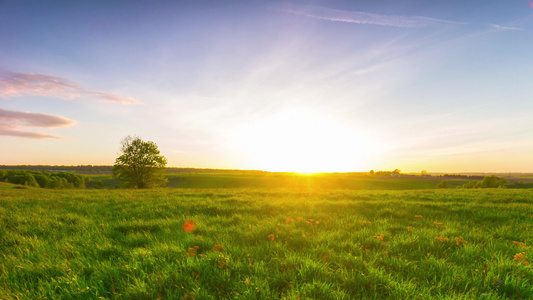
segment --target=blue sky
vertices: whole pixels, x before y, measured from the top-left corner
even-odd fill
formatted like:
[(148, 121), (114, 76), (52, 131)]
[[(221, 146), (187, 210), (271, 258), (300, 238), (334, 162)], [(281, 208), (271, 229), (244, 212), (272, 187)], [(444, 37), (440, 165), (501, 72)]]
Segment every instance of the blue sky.
[(397, 169), (405, 171), (532, 171), (533, 129), (533, 88), (531, 84), (533, 65), (533, 4), (529, 1), (412, 1), (114, 1), (0, 1), (0, 139), (2, 164), (114, 164), (122, 137), (133, 135), (156, 142), (171, 166), (184, 167), (258, 169), (278, 171), (359, 171)]

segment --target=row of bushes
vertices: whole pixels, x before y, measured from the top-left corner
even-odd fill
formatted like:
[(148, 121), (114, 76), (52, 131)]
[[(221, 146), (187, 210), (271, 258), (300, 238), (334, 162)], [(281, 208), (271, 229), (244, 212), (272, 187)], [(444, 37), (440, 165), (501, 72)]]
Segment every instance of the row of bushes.
[[(468, 189), (473, 188), (502, 188), (508, 185), (510, 183), (504, 178), (500, 178), (494, 175), (490, 175), (492, 176), (485, 176), (482, 180), (476, 181), (469, 181), (464, 184), (461, 186), (457, 186), (457, 188), (464, 188)], [(448, 188), (448, 181), (441, 181), (437, 186), (437, 188)]]
[(60, 189), (79, 188), (85, 188), (88, 182), (92, 181), (90, 177), (78, 174), (67, 172), (50, 172), (27, 170), (0, 170), (0, 181), (1, 181), (28, 186), (44, 188)]
[(500, 178), (495, 176), (496, 175), (492, 175), (490, 176), (485, 176), (483, 180), (479, 181), (470, 181), (466, 183), (461, 187), (465, 188), (500, 188), (504, 187), (510, 183), (504, 178)]

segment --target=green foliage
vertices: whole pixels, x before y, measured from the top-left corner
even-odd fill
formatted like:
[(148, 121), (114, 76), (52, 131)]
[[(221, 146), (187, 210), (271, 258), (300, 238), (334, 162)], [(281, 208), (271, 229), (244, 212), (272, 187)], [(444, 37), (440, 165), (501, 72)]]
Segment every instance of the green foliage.
[(500, 178), (494, 175), (490, 175), (492, 176), (486, 176), (480, 181), (470, 181), (466, 183), (461, 187), (465, 188), (502, 188), (508, 185), (510, 183), (504, 178)]
[(116, 159), (113, 169), (113, 176), (119, 179), (126, 187), (143, 189), (157, 187), (166, 185), (165, 170), (167, 159), (161, 155), (156, 144), (150, 141), (146, 142), (142, 141), (139, 137), (133, 137), (129, 136), (121, 141), (121, 150), (123, 154)]
[(89, 177), (83, 175), (66, 172), (50, 172), (26, 170), (0, 170), (1, 177), (0, 178), (10, 183), (28, 186), (46, 188), (64, 189), (69, 188), (85, 188), (86, 183), (90, 181)]
[[(533, 273), (529, 264), (533, 258), (530, 245), (533, 239), (530, 217), (533, 213), (533, 194), (527, 190), (455, 190), (384, 191), (229, 189), (170, 190), (79, 190), (73, 191), (0, 189), (0, 296), (10, 299), (292, 299), (533, 299)], [(185, 232), (182, 225), (191, 219), (196, 225), (194, 232)]]
[(490, 175), (492, 176), (487, 176), (482, 180), (481, 185), (482, 188), (494, 188), (503, 187), (508, 184), (508, 181), (506, 179), (497, 177), (494, 175)]

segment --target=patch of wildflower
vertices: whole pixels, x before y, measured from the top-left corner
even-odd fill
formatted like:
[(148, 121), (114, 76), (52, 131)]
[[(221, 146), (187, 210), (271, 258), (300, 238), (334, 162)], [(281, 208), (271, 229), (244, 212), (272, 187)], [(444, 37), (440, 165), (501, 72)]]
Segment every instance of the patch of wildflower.
[(455, 237), (456, 245), (459, 246), (461, 244), (468, 244), (468, 242), (467, 242), (462, 238), (464, 237)]
[(371, 222), (367, 221), (361, 221), (360, 223), (362, 226), (371, 225)]
[(221, 245), (215, 245), (212, 247), (212, 251), (221, 251), (223, 248), (223, 246)]
[(184, 255), (188, 257), (192, 257), (196, 256), (196, 252), (197, 252), (199, 248), (198, 246), (195, 246), (191, 248), (188, 248), (187, 253)]
[(438, 227), (443, 225), (443, 223), (435, 222), (434, 221), (434, 226), (437, 226)]
[(186, 221), (183, 225), (182, 227), (185, 232), (192, 232), (195, 228), (195, 223), (192, 221)]
[(517, 245), (521, 247), (525, 250), (527, 249), (527, 247), (524, 243), (515, 241), (513, 241), (513, 244)]
[(291, 223), (295, 221), (293, 218), (289, 217), (285, 220), (286, 225), (287, 224)]
[(522, 261), (526, 259), (526, 255), (525, 252), (521, 252), (523, 253), (518, 253), (514, 255), (514, 260), (518, 262)]
[(405, 228), (407, 229), (407, 230), (411, 232), (413, 232), (411, 231), (415, 228), (410, 226)]
[(423, 218), (422, 215), (415, 215), (415, 219), (416, 218), (422, 219)]
[(435, 240), (437, 240), (441, 242), (444, 242), (445, 238), (442, 236), (439, 236), (435, 237)]
[(382, 234), (378, 236), (372, 236), (375, 238), (381, 241), (383, 241), (384, 235), (385, 234)]
[(268, 234), (268, 238), (272, 241), (276, 240), (275, 239), (275, 238), (274, 234), (270, 234), (269, 236)]
[(306, 238), (306, 234), (304, 233), (302, 233), (302, 237), (305, 238)]

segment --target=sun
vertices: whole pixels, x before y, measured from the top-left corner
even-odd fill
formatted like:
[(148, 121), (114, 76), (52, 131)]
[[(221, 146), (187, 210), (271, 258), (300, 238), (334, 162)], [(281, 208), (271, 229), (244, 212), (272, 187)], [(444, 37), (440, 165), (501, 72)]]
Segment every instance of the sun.
[(363, 130), (350, 126), (323, 114), (306, 109), (293, 109), (280, 112), (267, 118), (253, 122), (234, 131), (230, 138), (231, 147), (255, 168), (263, 170), (279, 172), (295, 172), (305, 174), (324, 172), (344, 172), (357, 171), (365, 167), (366, 160), (376, 152), (377, 144), (374, 138)]

